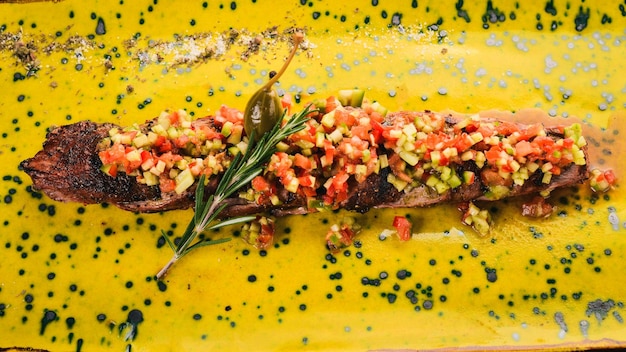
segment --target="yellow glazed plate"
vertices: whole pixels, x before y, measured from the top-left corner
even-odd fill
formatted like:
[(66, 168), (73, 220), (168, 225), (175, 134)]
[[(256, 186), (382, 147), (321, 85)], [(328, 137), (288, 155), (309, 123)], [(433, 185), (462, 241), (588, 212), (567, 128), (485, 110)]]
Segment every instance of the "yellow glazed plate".
[[(626, 110), (626, 3), (617, 0), (598, 4), (580, 0), (535, 2), (509, 1), (288, 1), (62, 1), (0, 1), (0, 350), (30, 348), (55, 351), (242, 350), (518, 349), (569, 349), (626, 346), (626, 193), (622, 185), (605, 194), (593, 194), (586, 185), (553, 193), (549, 200), (559, 208), (550, 219), (524, 219), (516, 199), (486, 205), (496, 222), (491, 234), (483, 238), (461, 224), (455, 205), (352, 214), (364, 227), (356, 245), (333, 255), (324, 248), (324, 237), (329, 227), (345, 214), (323, 213), (279, 219), (273, 247), (261, 252), (238, 238), (236, 228), (206, 235), (212, 238), (234, 237), (233, 241), (195, 251), (178, 263), (161, 283), (153, 276), (173, 255), (160, 237), (161, 230), (179, 237), (192, 215), (192, 210), (153, 214), (132, 214), (110, 206), (57, 203), (31, 188), (31, 180), (17, 166), (39, 150), (49, 127), (88, 119), (129, 125), (151, 119), (162, 111), (182, 108), (197, 117), (209, 115), (223, 104), (243, 109), (249, 97), (287, 57), (289, 32), (302, 27), (307, 36), (288, 72), (281, 78), (279, 89), (302, 104), (355, 86), (366, 90), (366, 96), (390, 108), (468, 113), (490, 110), (513, 112), (517, 115), (541, 115), (555, 125), (582, 120), (587, 127), (594, 166), (614, 169), (619, 179), (626, 177), (623, 159)], [(394, 215), (409, 215), (415, 225), (413, 239), (402, 243), (394, 235), (381, 241), (380, 234), (390, 229)]]

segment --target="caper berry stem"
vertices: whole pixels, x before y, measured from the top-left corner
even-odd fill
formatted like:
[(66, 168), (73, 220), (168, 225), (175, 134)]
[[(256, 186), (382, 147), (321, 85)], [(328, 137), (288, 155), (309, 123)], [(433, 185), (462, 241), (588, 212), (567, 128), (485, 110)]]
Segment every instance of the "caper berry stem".
[(293, 47), (286, 62), (284, 63), (279, 72), (270, 79), (262, 88), (263, 90), (267, 91), (271, 90), (272, 86), (277, 82), (280, 77), (286, 70), (295, 55), (300, 44), (303, 40), (304, 36), (302, 32), (296, 31), (293, 36)]

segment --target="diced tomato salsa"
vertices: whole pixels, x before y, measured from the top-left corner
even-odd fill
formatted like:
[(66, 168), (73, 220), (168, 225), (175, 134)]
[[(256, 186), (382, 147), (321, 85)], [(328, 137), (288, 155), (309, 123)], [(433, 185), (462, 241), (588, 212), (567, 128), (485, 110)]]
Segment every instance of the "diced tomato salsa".
[(340, 223), (333, 224), (329, 229), (326, 235), (326, 247), (332, 252), (337, 252), (343, 248), (348, 247), (352, 244), (356, 235), (361, 231), (361, 227), (353, 217), (344, 217)]
[[(253, 180), (249, 192), (241, 195), (262, 204), (280, 204), (279, 190), (283, 189), (334, 209), (347, 199), (350, 184), (364, 182), (368, 177), (387, 167), (392, 170), (387, 179), (399, 192), (424, 184), (441, 193), (474, 183), (477, 177), (488, 181), (487, 186), (503, 186), (521, 185), (538, 170), (543, 174), (543, 183), (549, 183), (551, 175), (557, 175), (571, 164), (584, 165), (586, 161), (582, 148), (586, 143), (577, 124), (562, 129), (563, 138), (549, 134), (541, 124), (524, 125), (480, 119), (477, 115), (446, 122), (446, 116), (432, 112), (398, 112), (386, 117), (379, 104), (364, 100), (360, 107), (345, 106), (334, 96), (314, 104), (318, 109), (310, 114), (305, 129), (289, 137), (278, 146), (262, 174)], [(159, 187), (162, 192), (183, 192), (202, 174), (209, 177), (223, 172), (236, 154), (245, 151), (248, 140), (243, 129), (243, 112), (223, 105), (213, 117), (194, 121), (183, 110), (162, 114), (155, 122), (123, 129), (113, 129), (105, 140), (100, 155), (104, 172), (114, 177), (120, 172), (136, 177), (140, 182)], [(602, 174), (597, 180), (604, 185), (612, 180), (612, 174)], [(477, 164), (471, 171), (463, 171), (458, 167), (468, 162)], [(282, 103), (285, 108), (291, 107), (291, 99), (287, 96)]]
[[(210, 176), (222, 172), (232, 158), (227, 152), (227, 138), (222, 131), (227, 123), (231, 123), (229, 136), (233, 136), (233, 131), (237, 131), (237, 126), (242, 126), (243, 116), (236, 110), (224, 107), (218, 113), (212, 125), (201, 122), (192, 122), (189, 116), (183, 110), (170, 113), (163, 113), (154, 123), (142, 128), (136, 125), (123, 129), (113, 128), (102, 144), (106, 147), (98, 153), (103, 165), (103, 171), (114, 177), (121, 171), (130, 176), (136, 176), (138, 181), (153, 186), (159, 186), (162, 192), (175, 192), (182, 193), (186, 188), (181, 187), (190, 184), (188, 177), (196, 178), (203, 174)], [(182, 173), (189, 168), (190, 173)]]

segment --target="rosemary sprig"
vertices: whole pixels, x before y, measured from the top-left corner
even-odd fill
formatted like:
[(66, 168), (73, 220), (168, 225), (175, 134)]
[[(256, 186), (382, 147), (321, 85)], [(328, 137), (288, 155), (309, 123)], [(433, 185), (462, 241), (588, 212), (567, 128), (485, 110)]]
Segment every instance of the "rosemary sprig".
[(226, 206), (225, 200), (244, 186), (250, 183), (253, 178), (262, 173), (265, 164), (276, 150), (276, 145), (285, 138), (305, 128), (306, 116), (312, 111), (308, 107), (289, 118), (283, 127), (279, 122), (256, 143), (253, 135), (249, 136), (249, 142), (245, 153), (237, 154), (222, 177), (214, 193), (204, 200), (205, 186), (205, 176), (203, 175), (199, 178), (195, 194), (195, 211), (194, 215), (177, 245), (171, 240), (163, 230), (162, 235), (174, 252), (173, 258), (156, 274), (157, 279), (162, 279), (176, 262), (193, 250), (202, 247), (227, 242), (231, 238), (225, 238), (214, 240), (202, 240), (196, 241), (196, 237), (204, 231), (216, 229), (225, 226), (249, 221), (255, 218), (254, 216), (235, 217), (216, 222), (220, 214)]

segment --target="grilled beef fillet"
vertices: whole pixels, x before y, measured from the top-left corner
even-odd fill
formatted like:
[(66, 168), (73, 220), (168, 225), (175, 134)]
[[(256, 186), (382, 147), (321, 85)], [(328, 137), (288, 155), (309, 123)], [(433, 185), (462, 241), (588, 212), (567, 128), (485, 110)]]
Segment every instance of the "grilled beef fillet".
[[(54, 128), (49, 132), (41, 150), (34, 157), (21, 162), (20, 167), (32, 178), (33, 187), (55, 200), (65, 202), (77, 202), (85, 204), (109, 203), (128, 211), (149, 213), (189, 208), (194, 205), (195, 185), (180, 194), (173, 192), (161, 192), (158, 186), (150, 186), (137, 182), (136, 178), (120, 173), (114, 178), (101, 171), (102, 163), (98, 155), (100, 144), (114, 124), (83, 121), (73, 124)], [(476, 177), (476, 181), (469, 185), (464, 184), (441, 194), (425, 184), (420, 184), (407, 191), (398, 191), (386, 178), (391, 171), (387, 166), (378, 172), (368, 175), (365, 181), (358, 183), (353, 178), (349, 180), (348, 197), (337, 204), (340, 208), (361, 212), (365, 212), (372, 208), (394, 208), (423, 207), (445, 202), (460, 202), (492, 199), (486, 195), (488, 187), (483, 177)], [(221, 216), (232, 216), (268, 212), (277, 216), (306, 213), (316, 210), (308, 208), (308, 198), (300, 194), (288, 192), (278, 183), (276, 193), (283, 203), (279, 205), (261, 204), (235, 196), (228, 200), (229, 205)], [(511, 185), (507, 197), (531, 194), (575, 185), (584, 182), (589, 176), (588, 162), (584, 165), (571, 164), (553, 176), (548, 184), (542, 182), (543, 173), (538, 169), (522, 185)], [(485, 170), (480, 170), (472, 161), (454, 165), (459, 175), (468, 170), (484, 177)], [(563, 138), (562, 128), (546, 128), (546, 134), (555, 139)], [(205, 194), (211, 194), (220, 179), (218, 174), (210, 178)], [(212, 117), (196, 120), (196, 124), (213, 124)], [(452, 125), (459, 120), (448, 116), (445, 124)], [(149, 121), (141, 127), (148, 128), (155, 121)], [(379, 154), (390, 153), (381, 146)], [(387, 116), (387, 120), (397, 117), (397, 113)], [(587, 160), (587, 147), (581, 147), (584, 152)]]

